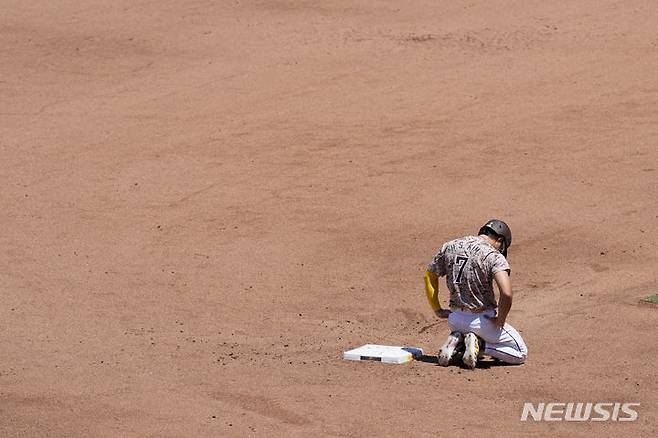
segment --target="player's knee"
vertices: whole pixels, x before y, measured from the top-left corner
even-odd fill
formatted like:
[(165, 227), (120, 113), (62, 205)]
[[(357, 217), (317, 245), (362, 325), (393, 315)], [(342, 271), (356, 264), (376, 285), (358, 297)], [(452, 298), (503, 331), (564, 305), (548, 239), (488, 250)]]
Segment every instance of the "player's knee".
[(519, 354), (518, 356), (510, 356), (506, 357), (504, 361), (510, 364), (517, 365), (524, 364), (527, 358), (527, 355), (523, 354)]
[(506, 362), (512, 364), (519, 365), (525, 363), (528, 355), (528, 350), (525, 344), (521, 344), (517, 350), (515, 354), (511, 354), (506, 358)]
[(528, 350), (527, 346), (521, 337), (520, 336), (516, 339), (515, 339), (517, 350), (518, 351), (519, 363), (523, 363), (526, 361), (528, 354)]
[(525, 361), (526, 360), (528, 355), (528, 351), (527, 347), (525, 343), (522, 343), (521, 347), (521, 351), (520, 351), (523, 358), (524, 363)]

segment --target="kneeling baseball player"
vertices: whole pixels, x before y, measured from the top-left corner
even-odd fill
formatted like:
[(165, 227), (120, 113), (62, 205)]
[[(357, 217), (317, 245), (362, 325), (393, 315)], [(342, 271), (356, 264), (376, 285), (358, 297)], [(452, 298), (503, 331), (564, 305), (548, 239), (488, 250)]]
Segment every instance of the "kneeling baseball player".
[[(450, 241), (444, 244), (428, 266), (425, 275), (425, 284), (428, 301), (438, 317), (447, 317), (451, 332), (438, 354), (438, 363), (443, 366), (448, 366), (454, 358), (458, 359), (458, 351), (462, 356), (462, 362), (468, 368), (472, 369), (476, 367), (478, 359), (485, 355), (513, 364), (521, 364), (527, 359), (527, 348), (520, 335), (506, 320), (512, 304), (512, 291), (510, 279), (510, 267), (506, 259), (508, 249), (512, 242), (511, 230), (504, 221), (493, 219), (482, 226), (477, 236), (469, 236)], [(450, 294), (450, 311), (442, 309), (438, 300), (438, 277), (446, 276), (446, 281)], [(497, 284), (500, 294), (500, 303), (496, 303), (493, 287), (493, 280)]]

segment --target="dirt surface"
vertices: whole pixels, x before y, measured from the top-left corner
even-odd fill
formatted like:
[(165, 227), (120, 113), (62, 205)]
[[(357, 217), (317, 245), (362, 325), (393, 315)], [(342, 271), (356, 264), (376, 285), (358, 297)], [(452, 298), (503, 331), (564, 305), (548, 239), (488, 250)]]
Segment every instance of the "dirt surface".
[[(277, 1), (123, 0), (30, 2), (3, 0), (0, 33), (0, 321), (0, 437), (428, 436), (656, 436), (658, 400), (656, 374), (658, 307), (639, 301), (657, 291), (658, 171), (658, 11), (653, 1), (501, 1)], [(342, 351), (367, 343), (415, 345), (434, 353), (447, 334), (447, 322), (435, 320), (424, 298), (422, 271), (443, 241), (475, 232), (491, 216), (507, 220), (515, 236), (510, 253), (515, 299), (509, 321), (520, 330), (530, 349), (525, 366), (480, 368), (472, 372), (422, 361), (400, 366), (342, 361)], [(523, 402), (603, 401), (641, 402), (637, 422), (520, 422)]]

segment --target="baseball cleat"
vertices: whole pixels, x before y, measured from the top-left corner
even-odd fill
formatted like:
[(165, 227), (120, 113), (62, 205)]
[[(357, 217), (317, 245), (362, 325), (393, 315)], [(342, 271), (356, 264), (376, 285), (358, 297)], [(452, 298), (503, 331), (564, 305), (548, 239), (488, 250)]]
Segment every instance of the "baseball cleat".
[(463, 334), (457, 331), (453, 331), (448, 337), (446, 341), (439, 351), (438, 358), (438, 364), (442, 366), (448, 366), (457, 349), (463, 340)]
[(464, 341), (465, 349), (463, 357), (463, 362), (466, 367), (470, 369), (475, 369), (479, 355), (479, 342), (477, 337), (474, 333), (470, 332), (464, 336)]

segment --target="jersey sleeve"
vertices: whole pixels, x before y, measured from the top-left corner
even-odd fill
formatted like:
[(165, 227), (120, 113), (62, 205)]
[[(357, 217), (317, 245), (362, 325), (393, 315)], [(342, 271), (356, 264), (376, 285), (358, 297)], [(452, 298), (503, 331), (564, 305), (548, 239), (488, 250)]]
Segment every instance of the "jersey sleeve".
[(506, 271), (510, 272), (511, 270), (510, 266), (505, 257), (499, 252), (494, 252), (491, 256), (487, 258), (490, 264), (490, 270), (492, 277), (499, 272)]
[(437, 253), (434, 257), (431, 262), (427, 267), (428, 271), (432, 272), (441, 277), (446, 275), (445, 266), (444, 254), (445, 250), (445, 244)]

